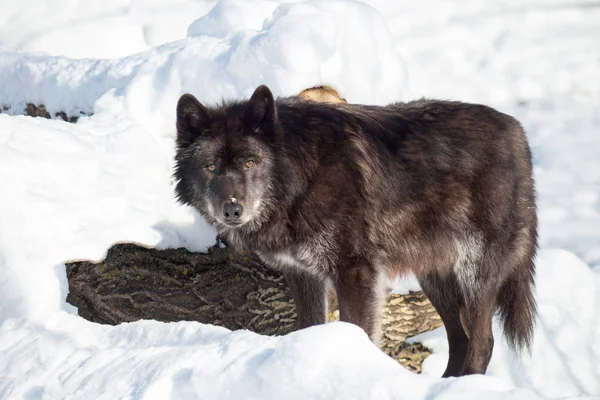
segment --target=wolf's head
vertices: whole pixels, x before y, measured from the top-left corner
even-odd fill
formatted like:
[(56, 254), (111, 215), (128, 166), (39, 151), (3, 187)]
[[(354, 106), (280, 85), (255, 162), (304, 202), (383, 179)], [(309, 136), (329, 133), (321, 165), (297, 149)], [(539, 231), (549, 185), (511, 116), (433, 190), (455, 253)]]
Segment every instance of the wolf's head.
[(270, 90), (265, 86), (259, 86), (248, 102), (235, 102), (216, 107), (205, 107), (191, 94), (184, 94), (179, 100), (177, 106), (177, 149), (175, 175), (177, 180), (176, 193), (180, 201), (196, 208), (209, 222), (219, 224), (224, 229), (234, 229), (244, 226), (248, 229), (258, 229), (268, 216), (272, 205), (273, 171), (274, 155), (270, 145), (277, 127), (277, 117), (274, 99)]

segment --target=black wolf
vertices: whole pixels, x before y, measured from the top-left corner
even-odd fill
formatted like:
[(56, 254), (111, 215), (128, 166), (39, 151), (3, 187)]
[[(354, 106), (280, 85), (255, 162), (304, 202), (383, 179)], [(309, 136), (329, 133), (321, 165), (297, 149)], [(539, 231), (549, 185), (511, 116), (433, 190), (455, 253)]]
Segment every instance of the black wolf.
[(228, 102), (216, 107), (205, 107), (189, 94), (182, 95), (177, 106), (176, 192), (180, 201), (196, 208), (236, 250), (254, 252), (267, 264), (284, 271), (296, 303), (301, 328), (326, 322), (328, 285), (333, 284), (338, 296), (341, 320), (357, 324), (377, 343), (379, 332), (379, 314), (387, 277), (413, 271), (446, 326), (451, 354), (444, 377), (486, 372), (493, 348), (492, 315), (499, 309), (507, 339), (514, 349), (531, 346), (536, 307), (533, 296), (537, 222), (530, 150), (523, 130), (515, 119), (485, 106), (446, 101), (420, 100), (381, 107), (364, 105), (317, 103), (295, 97), (275, 99), (267, 86), (259, 86), (249, 100)]

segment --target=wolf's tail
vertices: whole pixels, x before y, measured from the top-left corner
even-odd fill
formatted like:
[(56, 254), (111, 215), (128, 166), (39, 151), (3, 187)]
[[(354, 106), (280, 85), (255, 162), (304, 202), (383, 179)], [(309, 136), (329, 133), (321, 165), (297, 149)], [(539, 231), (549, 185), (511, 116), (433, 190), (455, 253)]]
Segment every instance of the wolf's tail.
[(527, 260), (517, 268), (509, 278), (505, 281), (500, 290), (498, 296), (498, 303), (500, 312), (500, 316), (503, 322), (505, 335), (510, 346), (515, 351), (526, 349), (530, 354), (532, 344), (537, 308), (534, 296), (534, 285), (535, 267), (534, 260), (528, 257)]

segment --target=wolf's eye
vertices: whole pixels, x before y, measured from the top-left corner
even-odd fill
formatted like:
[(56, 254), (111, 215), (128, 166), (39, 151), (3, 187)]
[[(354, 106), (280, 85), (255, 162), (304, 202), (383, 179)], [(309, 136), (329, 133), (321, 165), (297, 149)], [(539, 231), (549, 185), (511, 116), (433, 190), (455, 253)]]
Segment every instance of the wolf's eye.
[(206, 169), (211, 172), (214, 172), (216, 168), (217, 167), (213, 164), (210, 164), (206, 166)]
[(248, 169), (252, 168), (255, 164), (256, 163), (252, 160), (248, 160), (245, 162), (245, 166), (247, 170)]

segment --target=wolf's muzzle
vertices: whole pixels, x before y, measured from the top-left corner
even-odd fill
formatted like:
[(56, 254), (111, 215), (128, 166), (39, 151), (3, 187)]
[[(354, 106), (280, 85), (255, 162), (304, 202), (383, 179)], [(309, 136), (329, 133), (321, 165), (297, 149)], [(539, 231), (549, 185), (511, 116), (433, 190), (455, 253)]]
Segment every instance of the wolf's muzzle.
[(243, 207), (237, 202), (226, 202), (223, 208), (223, 216), (226, 222), (231, 223), (239, 222), (240, 219), (243, 213)]

